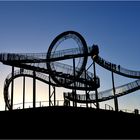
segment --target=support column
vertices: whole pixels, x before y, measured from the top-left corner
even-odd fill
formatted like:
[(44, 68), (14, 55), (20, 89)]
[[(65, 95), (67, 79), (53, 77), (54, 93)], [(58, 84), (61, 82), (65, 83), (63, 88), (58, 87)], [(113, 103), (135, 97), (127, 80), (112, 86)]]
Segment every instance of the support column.
[[(97, 87), (95, 90), (96, 103), (96, 108), (99, 109), (98, 94)], [(96, 81), (96, 72), (95, 61), (93, 59), (93, 63), (94, 75), (94, 81)]]
[(51, 106), (51, 91), (50, 78), (50, 74), (49, 76), (49, 106)]
[(114, 77), (113, 70), (112, 73), (112, 83), (113, 89), (114, 99), (115, 111), (118, 111), (118, 101), (116, 96), (115, 95), (116, 91), (115, 90)]
[(87, 83), (86, 85), (87, 81), (86, 72), (86, 67), (85, 69), (85, 88), (86, 100), (86, 106), (88, 109), (88, 98), (87, 87)]
[(56, 94), (55, 91), (56, 93), (55, 87), (53, 87), (54, 91), (54, 106), (56, 106)]
[(25, 76), (23, 76), (23, 110), (25, 107)]
[[(91, 65), (92, 66), (94, 62), (93, 61), (87, 69), (85, 67), (85, 84), (86, 92), (85, 90), (86, 94), (86, 101), (88, 102), (88, 100), (90, 100), (89, 92), (91, 91), (88, 92), (87, 90), (87, 86), (86, 82), (87, 80), (86, 73), (89, 69), (90, 67), (91, 69)], [(87, 104), (86, 102), (86, 107), (88, 107), (88, 103)], [(91, 108), (91, 104), (90, 102), (90, 106)]]
[(33, 71), (33, 108), (37, 107), (36, 106), (36, 77), (35, 79), (36, 75), (35, 71)]
[[(55, 106), (56, 104), (56, 93), (55, 86), (52, 86), (53, 90), (52, 92), (51, 90), (51, 86), (50, 82), (51, 84), (50, 78), (51, 78), (49, 74), (49, 106), (52, 106), (50, 105)], [(54, 99), (54, 101), (51, 100), (53, 95)]]
[(73, 68), (74, 80), (74, 84), (73, 97), (74, 98), (73, 105), (75, 108), (77, 106), (76, 101), (76, 88), (75, 75), (75, 58), (73, 58)]
[(13, 110), (13, 99), (14, 87), (14, 66), (12, 66), (12, 77), (11, 90), (11, 110)]

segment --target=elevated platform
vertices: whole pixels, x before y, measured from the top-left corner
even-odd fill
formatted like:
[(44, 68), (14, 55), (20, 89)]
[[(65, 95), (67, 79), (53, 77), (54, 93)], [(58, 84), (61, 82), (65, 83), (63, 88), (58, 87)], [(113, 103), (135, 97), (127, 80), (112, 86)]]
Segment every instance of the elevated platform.
[(64, 139), (73, 138), (81, 138), (79, 139), (88, 138), (101, 138), (99, 139), (106, 138), (140, 138), (139, 132), (140, 120), (140, 115), (136, 114), (132, 114), (128, 113), (111, 111), (107, 110), (97, 110), (93, 108), (73, 107), (60, 106), (57, 106), (53, 107), (46, 107), (31, 109), (20, 110), (6, 111), (0, 111), (1, 125), (1, 130), (0, 138), (53, 138), (51, 139), (60, 138), (66, 138)]

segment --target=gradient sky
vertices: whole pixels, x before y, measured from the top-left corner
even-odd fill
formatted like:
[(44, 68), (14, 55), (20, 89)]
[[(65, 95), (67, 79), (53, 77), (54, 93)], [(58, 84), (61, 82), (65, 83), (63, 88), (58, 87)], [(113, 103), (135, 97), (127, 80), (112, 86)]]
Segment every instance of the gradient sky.
[[(0, 52), (23, 53), (27, 52), (30, 53), (43, 52), (47, 52), (49, 46), (53, 39), (59, 34), (65, 31), (69, 30), (73, 30), (79, 32), (85, 39), (88, 45), (90, 46), (93, 44), (98, 44), (100, 51), (100, 55), (105, 59), (117, 64), (119, 64), (123, 67), (134, 70), (140, 70), (139, 62), (140, 42), (140, 1), (131, 2), (133, 1), (124, 2), (120, 1), (114, 2), (115, 1), (109, 2), (81, 1), (73, 1), (69, 2), (65, 1), (58, 1), (53, 2), (45, 1), (40, 2), (38, 1), (31, 2), (25, 1), (14, 1), (8, 2), (0, 1)], [(135, 108), (140, 109), (140, 95), (139, 91), (127, 95), (119, 98), (119, 109), (125, 109), (134, 110)], [(111, 73), (101, 67), (97, 66), (97, 73), (100, 78), (101, 82), (101, 86), (98, 91), (100, 91), (112, 88), (111, 83)], [(0, 65), (0, 106), (0, 110), (4, 110), (3, 91), (3, 87), (4, 81), (7, 76), (11, 71), (11, 67), (1, 64)], [(124, 84), (136, 80), (134, 79), (129, 79), (115, 74), (115, 84), (116, 86)], [(47, 92), (47, 85), (40, 83), (38, 85), (38, 90), (43, 93), (38, 98), (38, 100), (45, 100)], [(22, 87), (22, 82), (18, 82), (16, 79), (16, 87), (15, 99), (17, 94), (22, 96)], [(31, 87), (32, 80), (29, 78), (26, 84), (28, 94), (32, 94), (32, 85)], [(114, 107), (113, 100), (103, 103), (103, 108), (105, 103), (109, 104)], [(15, 103), (23, 101), (22, 99), (15, 102)], [(61, 88), (57, 90), (63, 91)], [(41, 91), (39, 89), (43, 89)]]

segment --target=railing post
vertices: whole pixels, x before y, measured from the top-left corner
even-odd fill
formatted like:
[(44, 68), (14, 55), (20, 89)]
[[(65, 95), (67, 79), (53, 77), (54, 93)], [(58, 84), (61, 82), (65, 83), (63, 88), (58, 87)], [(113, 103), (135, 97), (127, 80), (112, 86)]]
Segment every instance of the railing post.
[(107, 108), (106, 107), (106, 103), (105, 106), (105, 111)]

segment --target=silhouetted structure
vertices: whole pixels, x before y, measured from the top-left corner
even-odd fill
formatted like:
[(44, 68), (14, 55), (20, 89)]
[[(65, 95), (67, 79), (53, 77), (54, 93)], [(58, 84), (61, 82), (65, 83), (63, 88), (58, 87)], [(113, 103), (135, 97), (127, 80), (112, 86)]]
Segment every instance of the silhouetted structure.
[[(84, 38), (78, 32), (72, 31), (66, 31), (57, 36), (52, 42), (49, 47), (47, 53), (38, 53), (34, 54), (34, 53), (27, 54), (21, 53), (23, 54), (9, 53), (0, 53), (0, 61), (4, 64), (12, 66), (12, 73), (8, 75), (5, 81), (4, 86), (4, 98), (6, 106), (9, 110), (13, 110), (14, 83), (14, 79), (23, 76), (23, 110), (25, 107), (25, 77), (29, 77), (33, 78), (33, 108), (36, 108), (36, 80), (39, 80), (49, 85), (48, 94), (49, 92), (49, 106), (56, 106), (56, 87), (64, 87), (72, 90), (73, 91), (64, 94), (64, 105), (68, 106), (71, 100), (73, 102), (73, 106), (76, 107), (78, 103), (85, 103), (88, 109), (88, 103), (93, 103), (98, 110), (100, 108), (99, 103), (100, 102), (112, 99), (114, 99), (115, 110), (119, 111), (118, 103), (117, 98), (140, 89), (140, 72), (136, 71), (128, 70), (124, 68), (105, 60), (99, 56), (99, 49), (98, 45), (93, 44), (93, 47), (88, 46)], [(98, 92), (98, 88), (100, 87), (100, 80), (96, 73), (96, 63), (106, 69), (110, 71), (112, 75), (112, 88), (108, 90), (102, 92)], [(118, 87), (115, 86), (115, 85), (114, 73), (127, 77), (132, 78), (139, 79), (135, 81)], [(72, 39), (76, 42), (78, 47), (69, 49), (61, 50), (57, 50), (58, 47), (62, 45), (60, 44), (67, 39)], [(58, 62), (59, 61), (68, 60), (72, 59), (72, 66)], [(87, 62), (89, 55), (93, 61), (91, 65), (86, 69)], [(79, 95), (77, 92), (77, 90), (85, 91), (85, 94)], [(9, 96), (9, 86), (11, 82), (11, 96)], [(93, 66), (93, 73), (87, 70)], [(15, 66), (21, 69), (14, 71)], [(75, 62), (77, 58), (79, 59), (78, 63)], [(90, 94), (90, 92), (91, 91), (94, 93)]]

